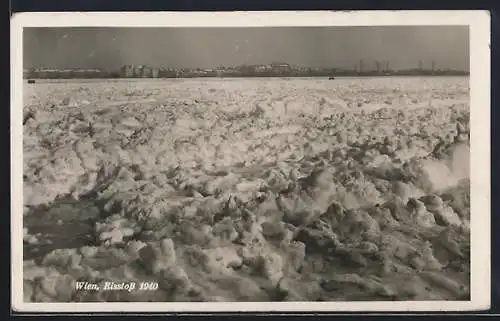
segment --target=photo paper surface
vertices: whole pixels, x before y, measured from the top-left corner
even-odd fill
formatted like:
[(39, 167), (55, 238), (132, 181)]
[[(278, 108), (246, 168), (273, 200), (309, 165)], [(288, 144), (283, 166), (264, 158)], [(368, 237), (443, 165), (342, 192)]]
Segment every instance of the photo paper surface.
[(321, 311), (463, 311), (489, 308), (490, 257), (489, 108), (489, 15), (479, 11), (386, 12), (89, 13), (28, 13), (15, 15), (12, 21), (12, 245), (13, 306), (16, 311), (58, 312)]

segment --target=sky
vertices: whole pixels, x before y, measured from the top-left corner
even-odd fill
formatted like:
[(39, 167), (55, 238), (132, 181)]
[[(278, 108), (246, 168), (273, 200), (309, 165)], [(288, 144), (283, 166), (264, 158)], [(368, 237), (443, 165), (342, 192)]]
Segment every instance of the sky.
[(205, 68), (249, 64), (265, 64), (273, 62), (282, 62), (310, 67), (324, 67), (352, 69), (362, 60), (365, 69), (375, 69), (375, 60), (388, 60), (392, 69), (417, 68), (421, 59), (424, 67), (430, 68), (434, 59), (437, 68), (448, 68), (462, 70), (469, 70), (469, 26), (385, 26), (369, 27), (343, 26), (341, 27), (260, 27), (208, 28), (175, 28), (171, 27), (153, 28), (74, 27), (24, 28), (23, 36), (24, 68), (48, 67), (55, 68), (103, 68), (110, 71), (119, 69), (124, 64), (143, 64), (155, 67), (172, 67)]

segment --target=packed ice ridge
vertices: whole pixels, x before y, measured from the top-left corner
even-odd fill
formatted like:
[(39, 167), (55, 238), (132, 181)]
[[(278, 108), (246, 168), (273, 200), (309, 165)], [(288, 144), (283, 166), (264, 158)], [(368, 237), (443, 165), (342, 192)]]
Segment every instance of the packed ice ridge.
[[(24, 86), (24, 299), (32, 302), (107, 301), (314, 301), (467, 299), (469, 295), (470, 244), (469, 139), (469, 86), (467, 78), (386, 78), (382, 79), (294, 80), (194, 80), (42, 83)], [(74, 283), (80, 281), (103, 281), (150, 280), (159, 282), (159, 290), (143, 292), (112, 291), (108, 292), (76, 291)]]

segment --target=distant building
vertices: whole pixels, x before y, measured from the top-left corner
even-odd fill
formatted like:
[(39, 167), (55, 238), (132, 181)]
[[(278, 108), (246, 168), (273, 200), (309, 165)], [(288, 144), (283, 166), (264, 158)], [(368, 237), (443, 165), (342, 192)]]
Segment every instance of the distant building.
[(137, 65), (139, 66), (134, 66), (134, 77), (142, 77), (143, 70), (144, 66), (142, 65)]
[(71, 70), (67, 69), (69, 70), (65, 70), (65, 74), (70, 76), (71, 78), (75, 77), (80, 78), (102, 78), (106, 76), (106, 72), (104, 70), (98, 69), (75, 69)]
[(133, 65), (124, 65), (120, 70), (120, 76), (126, 78), (130, 78), (134, 77), (135, 69)]
[(160, 72), (159, 68), (152, 68), (151, 73), (152, 78), (158, 78), (160, 73)]
[(272, 67), (273, 72), (279, 72), (277, 73), (285, 72), (289, 72), (291, 69), (290, 65), (286, 63), (276, 63), (276, 62), (271, 64), (271, 69)]
[(158, 73), (158, 77), (163, 78), (173, 78), (177, 77), (177, 73), (176, 69), (170, 68), (160, 68)]
[(143, 78), (151, 78), (152, 76), (152, 69), (151, 67), (143, 66), (141, 76)]
[(252, 65), (253, 72), (261, 73), (262, 72), (270, 71), (273, 68), (269, 65), (254, 65), (253, 67)]
[(30, 69), (27, 74), (29, 78), (47, 78), (52, 79), (59, 78), (63, 79), (76, 78), (103, 78), (106, 74), (105, 70), (97, 69), (72, 69), (68, 68), (64, 69), (50, 68), (37, 68), (35, 69)]

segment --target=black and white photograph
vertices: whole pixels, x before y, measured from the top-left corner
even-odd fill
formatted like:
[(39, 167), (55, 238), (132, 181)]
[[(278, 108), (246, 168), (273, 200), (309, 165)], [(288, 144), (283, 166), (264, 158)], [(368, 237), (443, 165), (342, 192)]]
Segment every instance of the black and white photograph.
[[(13, 81), (15, 92), (12, 105), (13, 175), (13, 258), (13, 288), (21, 308), (36, 303), (55, 304), (66, 311), (78, 311), (77, 301), (96, 311), (110, 303), (124, 311), (130, 303), (144, 310), (143, 302), (166, 303), (169, 311), (179, 305), (183, 311), (206, 309), (274, 310), (349, 309), (413, 309), (412, 302), (427, 310), (486, 308), (489, 303), (489, 58), (487, 29), (489, 18), (480, 14), (434, 15), (423, 13), (317, 13), (283, 15), (285, 23), (279, 25), (279, 14), (248, 13), (245, 20), (234, 14), (205, 15), (206, 25), (186, 14), (192, 25), (170, 23), (158, 14), (149, 20), (119, 18), (114, 26), (104, 16), (78, 15), (72, 20), (68, 13), (18, 23)], [(392, 24), (381, 18), (392, 16)]]

